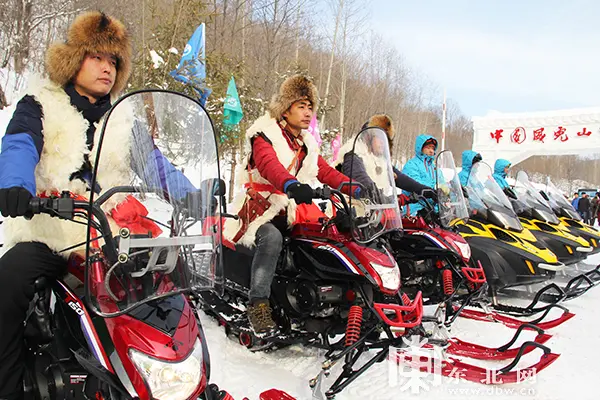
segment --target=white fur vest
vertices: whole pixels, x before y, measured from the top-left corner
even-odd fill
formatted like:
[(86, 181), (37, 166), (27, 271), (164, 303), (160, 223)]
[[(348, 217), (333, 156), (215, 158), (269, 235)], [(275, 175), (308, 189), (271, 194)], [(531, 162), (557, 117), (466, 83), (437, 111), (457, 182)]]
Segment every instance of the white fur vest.
[[(96, 158), (97, 144), (104, 119), (97, 123), (93, 148), (90, 152), (86, 143), (86, 133), (89, 123), (75, 107), (71, 105), (69, 97), (62, 88), (48, 80), (33, 78), (26, 93), (33, 96), (41, 104), (43, 113), (42, 121), (43, 125), (44, 145), (35, 173), (37, 194), (49, 195), (56, 192), (68, 191), (88, 198), (87, 185), (79, 179), (70, 180), (71, 174), (80, 169), (84, 162), (84, 157), (87, 153), (93, 166)], [(112, 114), (107, 127), (102, 149), (97, 181), (103, 191), (119, 185), (130, 185), (133, 176), (130, 166), (130, 149), (133, 121), (133, 115), (130, 108), (121, 103)], [(52, 250), (59, 251), (84, 241), (86, 237), (86, 226), (69, 221), (62, 220), (42, 214), (34, 216), (30, 221), (23, 218), (9, 218), (4, 221), (6, 241), (5, 246), (9, 248), (20, 242), (38, 241), (47, 244)], [(111, 198), (103, 207), (107, 211), (112, 209), (124, 196), (118, 195)], [(60, 253), (67, 258), (72, 251)], [(77, 251), (86, 248), (82, 245)]]
[[(258, 119), (247, 131), (245, 137), (245, 150), (246, 156), (236, 172), (236, 184), (243, 185), (250, 181), (249, 177), (248, 164), (252, 150), (250, 140), (262, 132), (271, 142), (281, 164), (286, 168), (294, 161), (295, 153), (290, 147), (277, 121), (267, 113)], [(258, 228), (271, 220), (287, 207), (288, 224), (292, 225), (295, 221), (296, 213), (296, 204), (294, 200), (290, 200), (287, 195), (267, 192), (258, 192), (263, 196), (267, 198), (271, 205), (267, 211), (248, 225), (246, 233), (236, 243), (249, 247), (253, 247)], [(304, 130), (301, 133), (301, 139), (306, 146), (307, 152), (299, 171), (289, 171), (300, 182), (316, 187), (319, 183), (317, 179), (318, 171), (318, 159), (319, 153), (316, 141), (308, 131)], [(240, 220), (227, 219), (224, 228), (224, 235), (226, 239), (232, 241), (242, 225)], [(238, 214), (246, 199), (246, 190), (234, 199), (232, 212)], [(250, 171), (254, 183), (270, 183), (260, 175), (259, 171), (255, 168)]]
[(390, 172), (389, 163), (384, 157), (379, 157), (373, 154), (362, 140), (357, 141), (355, 147), (354, 144), (354, 138), (342, 146), (334, 163), (334, 166), (343, 165), (344, 158), (346, 154), (351, 152), (354, 147), (355, 155), (359, 157), (363, 162), (366, 172), (371, 180), (375, 183), (377, 187), (384, 190), (390, 188), (391, 184), (394, 180), (393, 176), (389, 176)]

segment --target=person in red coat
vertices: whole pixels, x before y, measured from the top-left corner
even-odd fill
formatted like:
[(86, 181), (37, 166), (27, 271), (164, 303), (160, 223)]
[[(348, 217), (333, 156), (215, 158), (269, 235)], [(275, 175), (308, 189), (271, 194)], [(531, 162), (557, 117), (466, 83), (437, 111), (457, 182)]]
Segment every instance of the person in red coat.
[[(307, 129), (318, 106), (317, 90), (311, 80), (301, 75), (296, 75), (285, 80), (271, 102), (267, 113), (256, 121), (245, 134), (247, 159), (242, 163), (243, 169), (238, 171), (237, 182), (243, 184), (246, 191), (234, 201), (233, 208), (241, 219), (226, 221), (224, 232), (225, 238), (234, 243), (252, 249), (254, 253), (251, 269), (250, 305), (248, 311), (250, 326), (258, 337), (267, 337), (276, 333), (277, 327), (272, 318), (269, 298), (278, 258), (282, 249), (282, 231), (293, 225), (299, 215), (306, 215), (320, 210), (313, 203), (313, 189), (324, 184), (337, 188), (350, 179), (333, 168), (320, 156), (318, 145)], [(354, 195), (359, 196), (360, 188), (354, 188)], [(346, 193), (350, 194), (350, 186), (345, 186)]]

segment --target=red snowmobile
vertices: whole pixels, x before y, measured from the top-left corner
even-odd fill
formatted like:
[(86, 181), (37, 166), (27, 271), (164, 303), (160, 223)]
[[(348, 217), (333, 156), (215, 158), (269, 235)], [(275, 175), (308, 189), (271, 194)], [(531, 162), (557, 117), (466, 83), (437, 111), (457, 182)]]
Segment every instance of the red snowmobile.
[[(151, 155), (152, 141), (149, 152), (139, 143), (132, 143), (132, 168), (146, 175), (144, 182), (133, 181), (131, 186), (109, 188), (97, 198), (91, 192), (89, 200), (74, 196), (67, 192), (46, 198), (34, 198), (31, 202), (31, 215), (43, 214), (87, 225), (87, 241), (71, 247), (85, 246), (85, 256), (71, 256), (67, 276), (54, 282), (40, 278), (36, 283), (36, 295), (26, 321), (26, 369), (24, 384), (27, 399), (156, 399), (167, 400), (198, 399), (233, 399), (230, 395), (210, 383), (210, 362), (206, 340), (198, 314), (196, 291), (216, 288), (222, 279), (220, 229), (208, 230), (209, 234), (202, 233), (208, 217), (220, 213), (211, 193), (199, 191), (191, 193), (184, 202), (180, 200), (184, 183), (166, 185), (159, 179), (147, 178), (157, 172), (154, 178), (162, 176)], [(203, 180), (219, 179), (216, 139), (210, 117), (197, 101), (178, 93), (153, 90), (131, 93), (118, 100), (107, 115), (107, 122), (115, 113), (130, 112), (136, 129), (154, 137), (163, 154), (184, 167), (187, 178), (201, 188)], [(104, 122), (97, 147), (90, 187), (95, 187), (98, 166), (108, 161), (103, 159), (102, 147), (110, 138), (110, 130)], [(109, 213), (104, 210), (118, 197), (135, 206), (138, 212), (116, 221), (116, 208)], [(118, 232), (112, 231), (110, 219), (120, 225)]]
[(418, 202), (423, 206), (416, 216), (405, 215), (403, 219), (404, 233), (402, 237), (390, 238), (395, 257), (401, 269), (404, 290), (408, 292), (417, 288), (423, 292), (424, 304), (445, 304), (446, 316), (445, 320), (449, 325), (454, 319), (456, 314), (453, 310), (452, 304), (462, 303), (466, 304), (483, 289), (486, 282), (484, 270), (480, 264), (471, 264), (471, 248), (455, 227), (467, 220), (469, 216), (466, 203), (457, 176), (451, 151), (444, 151), (439, 154), (436, 160), (437, 182), (437, 204), (413, 194), (409, 198), (409, 202)]
[[(329, 375), (331, 368), (338, 363), (343, 363), (342, 372), (324, 394), (331, 399), (373, 365), (386, 359), (390, 347), (402, 346), (402, 338), (397, 335), (421, 324), (422, 310), (421, 294), (417, 292), (412, 300), (400, 292), (400, 272), (385, 238), (385, 233), (401, 230), (401, 219), (394, 186), (389, 184), (389, 192), (384, 196), (370, 196), (364, 188), (360, 200), (349, 199), (338, 189), (326, 187), (314, 189), (314, 198), (320, 205), (321, 213), (303, 220), (284, 234), (284, 242), (272, 288), (271, 302), (274, 318), (280, 328), (276, 336), (262, 339), (254, 336), (249, 326), (246, 313), (252, 256), (242, 246), (224, 246), (224, 291), (222, 295), (209, 290), (202, 294), (206, 311), (217, 318), (228, 334), (253, 351), (270, 351), (294, 344), (300, 344), (327, 350), (321, 373), (309, 383), (316, 393), (320, 389), (323, 376)], [(356, 369), (357, 363), (363, 354), (369, 358)], [(387, 157), (382, 167), (392, 169)], [(377, 133), (386, 136), (380, 129)]]

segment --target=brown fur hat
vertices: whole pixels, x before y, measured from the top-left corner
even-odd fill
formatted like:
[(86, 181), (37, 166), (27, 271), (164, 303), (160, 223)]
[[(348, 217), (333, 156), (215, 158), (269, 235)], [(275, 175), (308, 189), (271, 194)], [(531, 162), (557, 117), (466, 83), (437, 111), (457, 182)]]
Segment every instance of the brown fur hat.
[(79, 71), (86, 54), (96, 52), (113, 54), (117, 59), (117, 72), (115, 82), (110, 94), (117, 94), (124, 89), (131, 73), (131, 56), (132, 52), (129, 35), (124, 25), (118, 20), (98, 11), (90, 11), (79, 14), (69, 28), (66, 41), (62, 43), (53, 43), (46, 52), (46, 70), (51, 80), (60, 86), (64, 86), (74, 78)]
[(369, 118), (368, 122), (366, 123), (364, 127), (377, 127), (383, 129), (386, 133), (388, 137), (390, 144), (393, 140), (395, 133), (392, 120), (388, 115), (384, 114), (376, 114)]
[(294, 102), (301, 100), (306, 100), (310, 101), (313, 108), (313, 112), (316, 112), (318, 107), (318, 92), (316, 87), (308, 77), (299, 74), (287, 78), (282, 84), (279, 89), (279, 93), (273, 96), (269, 106), (269, 110), (271, 117), (279, 121), (283, 119), (283, 114), (291, 107)]

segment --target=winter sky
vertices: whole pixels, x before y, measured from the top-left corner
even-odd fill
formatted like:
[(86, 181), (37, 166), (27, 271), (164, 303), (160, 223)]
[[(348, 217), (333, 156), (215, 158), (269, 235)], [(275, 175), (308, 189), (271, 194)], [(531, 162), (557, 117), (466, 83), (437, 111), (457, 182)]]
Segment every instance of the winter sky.
[(397, 46), (409, 65), (423, 73), (436, 84), (447, 89), (448, 96), (457, 101), (465, 114), (472, 116), (483, 116), (490, 110), (505, 112), (522, 112), (593, 106), (600, 106), (600, 28), (598, 24), (600, 2), (596, 0), (396, 0), (373, 0), (371, 10), (372, 27)]

